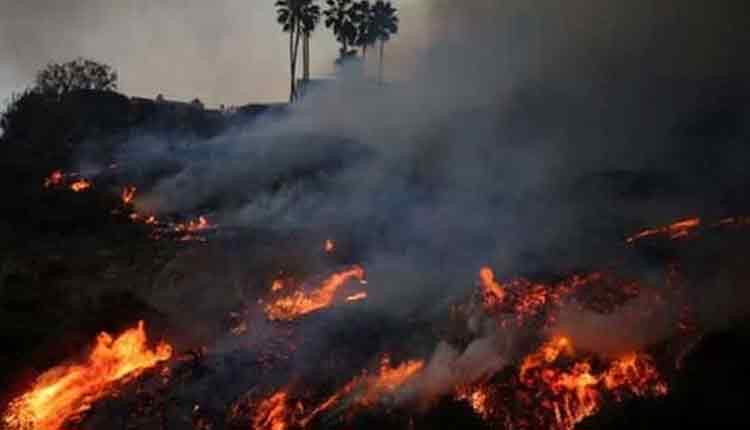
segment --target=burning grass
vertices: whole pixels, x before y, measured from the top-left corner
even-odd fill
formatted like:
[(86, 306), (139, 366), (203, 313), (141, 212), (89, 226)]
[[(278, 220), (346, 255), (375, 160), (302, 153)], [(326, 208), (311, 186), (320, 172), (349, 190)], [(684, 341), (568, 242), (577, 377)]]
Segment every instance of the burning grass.
[(3, 418), (3, 425), (10, 430), (34, 429), (39, 430), (58, 430), (67, 422), (72, 421), (91, 408), (93, 403), (110, 394), (115, 384), (127, 382), (137, 377), (143, 372), (170, 358), (172, 353), (172, 348), (169, 344), (161, 342), (152, 349), (148, 348), (144, 322), (139, 322), (137, 326), (124, 332), (116, 337), (104, 332), (99, 335), (94, 346), (87, 359), (83, 363), (57, 366), (49, 370), (37, 378), (32, 387), (25, 393), (11, 402)]

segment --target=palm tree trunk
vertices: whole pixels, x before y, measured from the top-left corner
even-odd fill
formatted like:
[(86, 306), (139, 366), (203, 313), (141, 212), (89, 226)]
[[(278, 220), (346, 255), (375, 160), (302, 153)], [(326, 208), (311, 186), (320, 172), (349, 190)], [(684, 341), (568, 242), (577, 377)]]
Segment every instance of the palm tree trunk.
[(383, 81), (384, 59), (384, 47), (385, 41), (381, 39), (380, 43), (379, 56), (379, 81), (380, 85), (383, 85)]
[(293, 45), (294, 41), (294, 28), (290, 32), (289, 44), (290, 76), (291, 76), (290, 83), (290, 97), (289, 99), (290, 103), (294, 101), (294, 97), (296, 92), (295, 84), (295, 68), (294, 49)]
[(294, 31), (295, 36), (294, 39), (293, 60), (292, 63), (292, 76), (293, 86), (294, 90), (292, 96), (292, 100), (296, 99), (298, 96), (296, 74), (296, 67), (299, 54), (300, 37), (301, 33), (300, 23), (298, 22), (296, 25), (296, 31)]
[(303, 79), (305, 82), (309, 81), (310, 75), (310, 35), (306, 33), (304, 36), (303, 47)]

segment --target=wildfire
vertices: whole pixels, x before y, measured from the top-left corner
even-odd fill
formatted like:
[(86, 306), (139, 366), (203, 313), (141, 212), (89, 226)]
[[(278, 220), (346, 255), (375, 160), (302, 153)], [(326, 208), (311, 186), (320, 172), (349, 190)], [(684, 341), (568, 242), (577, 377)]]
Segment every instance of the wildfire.
[(494, 273), (490, 267), (482, 267), (479, 273), (480, 287), (481, 285), (485, 307), (489, 308), (493, 308), (503, 302), (506, 294), (504, 289), (495, 279)]
[(103, 332), (98, 336), (94, 347), (85, 363), (70, 365), (62, 365), (51, 369), (40, 376), (29, 391), (11, 402), (2, 422), (8, 429), (58, 430), (67, 422), (90, 409), (92, 404), (110, 393), (115, 383), (132, 380), (144, 371), (171, 357), (172, 347), (165, 343), (159, 343), (153, 350), (148, 348), (144, 324), (141, 320), (136, 327), (125, 331), (115, 339), (108, 333)]
[(289, 428), (291, 419), (291, 409), (288, 404), (289, 400), (288, 395), (285, 391), (278, 391), (270, 397), (260, 402), (252, 421), (252, 430), (285, 430)]
[(204, 216), (199, 216), (198, 218), (184, 223), (179, 223), (174, 225), (174, 231), (179, 233), (180, 232), (195, 232), (207, 230), (213, 228), (213, 227)]
[(678, 221), (669, 225), (661, 227), (645, 229), (625, 239), (627, 243), (631, 244), (640, 239), (658, 235), (665, 235), (671, 239), (677, 239), (686, 237), (694, 230), (701, 226), (701, 218), (689, 218), (684, 220)]
[(341, 272), (335, 273), (325, 280), (319, 288), (307, 293), (302, 291), (298, 291), (289, 296), (281, 298), (270, 304), (265, 307), (265, 311), (269, 319), (274, 320), (293, 320), (313, 312), (329, 307), (333, 304), (337, 291), (348, 282), (353, 279), (357, 279), (363, 281), (365, 273), (362, 267), (356, 265)]
[(65, 178), (64, 173), (60, 170), (54, 170), (44, 181), (44, 188), (48, 188), (60, 185), (62, 184)]
[(346, 302), (352, 302), (361, 301), (367, 299), (368, 295), (366, 292), (360, 292), (355, 294), (351, 295), (346, 298)]
[(459, 389), (456, 399), (460, 401), (466, 401), (471, 406), (475, 413), (485, 419), (488, 419), (490, 414), (490, 400), (489, 395), (485, 387), (481, 386), (468, 390), (464, 389)]
[(80, 179), (70, 184), (69, 187), (72, 191), (77, 192), (82, 192), (87, 190), (91, 188), (92, 187), (92, 183), (85, 179)]
[(124, 188), (123, 189), (121, 193), (121, 200), (123, 204), (127, 206), (128, 205), (132, 204), (133, 200), (134, 200), (137, 189), (135, 186), (128, 186)]
[(334, 241), (330, 239), (327, 239), (324, 244), (324, 250), (327, 254), (331, 254), (335, 251), (336, 245)]
[(659, 396), (667, 394), (667, 386), (654, 366), (651, 357), (645, 354), (631, 353), (604, 366), (602, 371), (595, 372), (591, 358), (577, 359), (570, 340), (565, 337), (557, 337), (545, 343), (536, 351), (528, 355), (524, 360), (519, 370), (518, 379), (521, 385), (518, 389), (521, 394), (530, 389), (533, 396), (519, 394), (521, 399), (542, 398), (541, 405), (543, 409), (535, 418), (540, 424), (547, 423), (552, 428), (563, 430), (570, 430), (585, 418), (594, 414), (600, 409), (604, 398), (609, 397), (621, 402), (626, 395), (645, 396), (650, 395)]
[(399, 388), (412, 377), (422, 370), (424, 366), (424, 362), (420, 360), (407, 361), (395, 367), (391, 366), (390, 356), (386, 355), (381, 360), (379, 372), (377, 375), (367, 376), (359, 383), (364, 386), (364, 392), (357, 396), (357, 401), (360, 405), (369, 406), (375, 403), (385, 395), (395, 392)]

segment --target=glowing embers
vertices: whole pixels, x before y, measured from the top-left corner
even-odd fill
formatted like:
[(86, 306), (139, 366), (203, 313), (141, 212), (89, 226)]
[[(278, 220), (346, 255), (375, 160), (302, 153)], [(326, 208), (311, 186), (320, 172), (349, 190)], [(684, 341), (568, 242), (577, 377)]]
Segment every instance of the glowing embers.
[(483, 302), (486, 308), (491, 309), (501, 304), (504, 300), (506, 295), (505, 290), (495, 279), (494, 273), (490, 267), (481, 267), (479, 274), (480, 285), (483, 295)]
[[(289, 295), (271, 301), (271, 303), (265, 306), (265, 313), (270, 320), (281, 320), (290, 321), (311, 313), (333, 306), (336, 300), (338, 291), (352, 280), (357, 280), (361, 283), (365, 282), (364, 278), (365, 274), (364, 270), (361, 266), (355, 265), (347, 269), (333, 274), (323, 281), (320, 287), (308, 292), (300, 289)], [(284, 283), (273, 282), (272, 291), (277, 292), (284, 288)], [(358, 301), (367, 297), (349, 295), (350, 301)]]
[(533, 420), (540, 428), (573, 429), (577, 423), (599, 411), (606, 400), (620, 401), (627, 396), (660, 396), (667, 393), (667, 386), (656, 369), (650, 356), (640, 353), (630, 353), (616, 360), (609, 361), (591, 356), (578, 357), (574, 350), (571, 340), (565, 337), (555, 337), (542, 345), (534, 352), (525, 357), (518, 372), (518, 385), (515, 395), (523, 402), (530, 402), (529, 407), (539, 406), (534, 414)]
[(71, 183), (69, 187), (72, 191), (77, 192), (82, 192), (87, 190), (91, 188), (92, 187), (92, 183), (85, 179), (79, 179), (72, 183)]
[[(395, 395), (403, 386), (423, 369), (425, 363), (419, 360), (409, 361), (393, 366), (388, 355), (381, 358), (379, 371), (371, 373), (365, 370), (333, 394), (318, 402), (292, 397), (290, 388), (278, 390), (256, 404), (255, 410), (252, 414), (252, 430), (279, 430), (308, 428), (311, 423), (319, 417), (329, 412), (341, 416), (349, 416), (359, 410), (375, 407), (389, 396)], [(230, 412), (231, 417), (240, 415), (244, 406), (240, 403), (233, 406)]]
[(665, 236), (671, 239), (677, 239), (686, 237), (701, 226), (701, 218), (689, 218), (678, 221), (666, 226), (646, 229), (626, 238), (627, 243), (631, 244), (641, 239), (654, 236), (661, 235)]
[(127, 186), (122, 189), (120, 196), (123, 205), (127, 206), (132, 204), (134, 200), (136, 194), (137, 188), (134, 186)]
[(324, 243), (324, 250), (326, 254), (332, 254), (335, 252), (336, 248), (336, 244), (333, 240), (329, 239), (327, 239)]
[(86, 361), (80, 364), (61, 365), (51, 369), (40, 376), (26, 393), (11, 402), (2, 422), (4, 426), (12, 430), (28, 429), (41, 430), (57, 430), (67, 422), (75, 420), (81, 414), (90, 409), (93, 403), (109, 394), (117, 383), (127, 382), (138, 376), (144, 371), (171, 357), (173, 347), (162, 342), (152, 349), (148, 347), (146, 334), (143, 322), (139, 322), (137, 326), (124, 332), (115, 338), (104, 332), (99, 335), (93, 348)]
[(48, 177), (44, 179), (43, 186), (50, 189), (63, 187), (77, 193), (87, 191), (92, 188), (93, 184), (88, 180), (82, 177), (77, 173), (66, 174), (59, 170), (54, 170)]
[(631, 297), (634, 286), (630, 283), (620, 282), (599, 272), (595, 272), (584, 275), (574, 275), (561, 281), (550, 283), (534, 282), (521, 278), (512, 279), (501, 283), (497, 280), (491, 268), (484, 267), (479, 270), (479, 289), (482, 306), (487, 313), (497, 319), (499, 323), (506, 325), (514, 321), (519, 325), (537, 321), (548, 323), (554, 322), (554, 313), (566, 297), (582, 292), (585, 287), (595, 287), (610, 292), (608, 299), (621, 296), (625, 298)]

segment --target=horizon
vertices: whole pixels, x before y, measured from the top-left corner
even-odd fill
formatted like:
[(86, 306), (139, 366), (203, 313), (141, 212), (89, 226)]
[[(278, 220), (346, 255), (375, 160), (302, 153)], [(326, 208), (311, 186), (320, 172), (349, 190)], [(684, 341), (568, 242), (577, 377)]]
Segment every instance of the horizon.
[[(35, 73), (50, 62), (64, 62), (81, 56), (110, 65), (119, 74), (118, 91), (132, 97), (155, 98), (159, 93), (172, 100), (188, 101), (198, 98), (207, 106), (239, 106), (251, 103), (281, 102), (288, 99), (288, 69), (287, 36), (276, 22), (274, 0), (219, 0), (208, 5), (198, 0), (187, 0), (178, 4), (172, 0), (156, 4), (143, 0), (133, 0), (104, 4), (94, 4), (88, 0), (75, 0), (76, 4), (62, 7), (44, 0), (32, 0), (3, 7), (4, 13), (0, 18), (0, 57), (10, 59), (0, 70), (0, 103), (33, 84)], [(322, 22), (313, 34), (311, 52), (311, 74), (313, 78), (332, 75), (338, 48), (333, 36)], [(399, 44), (409, 44), (426, 9), (428, 0), (395, 0), (403, 24), (403, 31), (389, 43), (388, 50), (399, 51)], [(32, 36), (25, 33), (29, 27), (50, 27)]]

